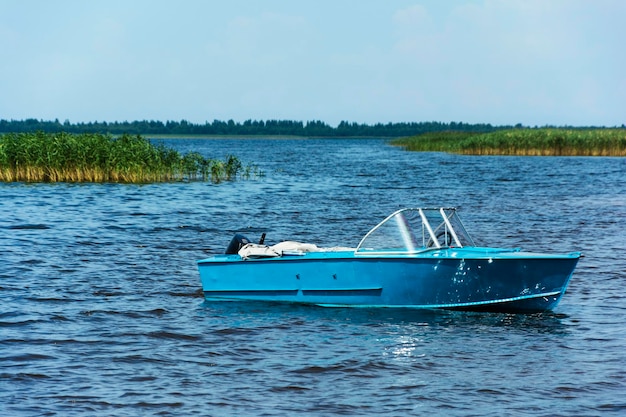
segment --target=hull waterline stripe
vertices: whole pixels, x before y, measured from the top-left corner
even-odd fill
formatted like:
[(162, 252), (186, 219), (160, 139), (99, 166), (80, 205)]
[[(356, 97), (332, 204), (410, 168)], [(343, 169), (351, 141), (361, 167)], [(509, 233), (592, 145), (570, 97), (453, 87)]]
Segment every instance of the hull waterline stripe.
[(359, 296), (380, 296), (382, 292), (382, 288), (370, 288), (366, 289), (303, 289), (302, 292), (303, 296), (348, 296), (352, 295)]
[(370, 295), (380, 295), (382, 291), (382, 287), (378, 287), (374, 288), (355, 288), (333, 289), (297, 289), (279, 290), (275, 289), (261, 290), (204, 290), (204, 294), (207, 296), (296, 296), (300, 290), (303, 296), (346, 296), (353, 295), (357, 296)]
[(452, 308), (473, 307), (478, 306), (500, 304), (534, 299), (562, 295), (561, 291), (554, 291), (552, 292), (507, 298), (494, 300), (460, 303), (439, 304), (407, 305), (369, 305), (361, 304), (357, 305), (353, 304), (316, 303), (316, 305), (324, 307), (340, 307), (363, 308), (402, 308), (425, 309), (441, 308), (445, 309)]
[(204, 290), (205, 296), (296, 296), (298, 292), (298, 289), (291, 290)]

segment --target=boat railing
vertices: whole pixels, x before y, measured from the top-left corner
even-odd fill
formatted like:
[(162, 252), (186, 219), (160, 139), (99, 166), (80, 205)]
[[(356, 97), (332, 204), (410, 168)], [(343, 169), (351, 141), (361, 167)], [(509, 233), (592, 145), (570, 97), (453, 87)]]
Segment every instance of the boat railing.
[(404, 208), (393, 213), (369, 231), (363, 238), (355, 250), (355, 254), (373, 254), (382, 252), (386, 254), (413, 254), (448, 247), (474, 246), (474, 242), (465, 229), (456, 212), (455, 208), (445, 207), (443, 208)]

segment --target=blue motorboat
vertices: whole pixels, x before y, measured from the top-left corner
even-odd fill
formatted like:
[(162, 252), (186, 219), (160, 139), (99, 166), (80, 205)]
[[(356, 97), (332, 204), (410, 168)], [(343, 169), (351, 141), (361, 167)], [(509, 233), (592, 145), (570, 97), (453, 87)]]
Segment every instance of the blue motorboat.
[(267, 246), (264, 242), (254, 243), (241, 234), (234, 235), (225, 253), (197, 261), (203, 289), (206, 300), (246, 300), (301, 303), (323, 306), (379, 308), (450, 309), (532, 313), (554, 309), (564, 294), (581, 253), (554, 254), (525, 252), (518, 248), (498, 248), (477, 246), (467, 232), (454, 208), (404, 208), (393, 213), (368, 232), (356, 247), (321, 248), (313, 244), (289, 241)]

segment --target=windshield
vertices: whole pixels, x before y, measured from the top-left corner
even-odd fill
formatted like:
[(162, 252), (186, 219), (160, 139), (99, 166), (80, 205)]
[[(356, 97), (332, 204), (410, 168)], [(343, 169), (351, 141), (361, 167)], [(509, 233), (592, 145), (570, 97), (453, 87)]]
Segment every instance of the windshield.
[(357, 248), (357, 252), (383, 251), (388, 252), (416, 252), (431, 248), (452, 247), (474, 246), (474, 243), (458, 217), (455, 208), (408, 208), (396, 211), (375, 227), (362, 239)]

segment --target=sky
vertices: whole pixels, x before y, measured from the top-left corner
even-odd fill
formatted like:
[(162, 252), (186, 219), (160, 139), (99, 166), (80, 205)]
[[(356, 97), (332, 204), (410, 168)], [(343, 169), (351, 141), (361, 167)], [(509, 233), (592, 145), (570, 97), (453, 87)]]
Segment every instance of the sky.
[(343, 121), (369, 124), (431, 121), (536, 126), (622, 126), (626, 119), (626, 1), (618, 0), (179, 0), (0, 0), (0, 119), (21, 120), (29, 118), (75, 122), (154, 120), (184, 120), (201, 124), (215, 120), (271, 120), (322, 121), (334, 126)]

